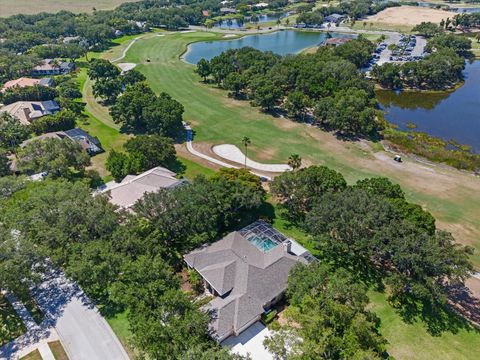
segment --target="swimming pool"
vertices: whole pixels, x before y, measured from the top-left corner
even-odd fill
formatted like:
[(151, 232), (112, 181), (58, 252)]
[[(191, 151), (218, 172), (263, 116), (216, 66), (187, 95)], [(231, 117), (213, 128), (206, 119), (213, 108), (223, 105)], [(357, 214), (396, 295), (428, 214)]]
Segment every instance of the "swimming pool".
[(248, 240), (254, 245), (261, 250), (261, 251), (266, 252), (272, 249), (278, 245), (278, 243), (268, 238), (259, 236), (253, 236), (248, 239)]

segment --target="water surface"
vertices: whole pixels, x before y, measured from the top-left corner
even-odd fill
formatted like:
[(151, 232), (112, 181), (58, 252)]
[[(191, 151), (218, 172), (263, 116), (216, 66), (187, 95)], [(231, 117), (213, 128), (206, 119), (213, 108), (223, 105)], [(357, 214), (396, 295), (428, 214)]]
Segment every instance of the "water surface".
[(377, 91), (377, 98), (381, 106), (386, 112), (385, 116), (388, 121), (399, 126), (401, 130), (409, 131), (407, 124), (416, 124), (414, 131), (421, 131), (448, 141), (452, 139), (461, 144), (471, 145), (473, 152), (480, 153), (480, 61), (476, 61), (471, 64), (467, 64), (464, 72), (465, 82), (460, 88), (453, 92), (439, 92), (433, 93), (411, 92)]
[[(188, 51), (184, 57), (186, 61), (192, 64), (196, 64), (202, 58), (209, 60), (214, 57), (229, 49), (236, 49), (248, 46), (263, 51), (271, 51), (280, 55), (295, 54), (307, 48), (321, 44), (327, 38), (327, 33), (323, 32), (307, 32), (289, 30), (285, 31), (279, 31), (267, 34), (259, 34), (246, 36), (238, 39), (228, 40), (219, 40), (203, 42), (199, 42), (189, 45)], [(334, 37), (350, 37), (353, 35), (334, 33), (329, 33)]]

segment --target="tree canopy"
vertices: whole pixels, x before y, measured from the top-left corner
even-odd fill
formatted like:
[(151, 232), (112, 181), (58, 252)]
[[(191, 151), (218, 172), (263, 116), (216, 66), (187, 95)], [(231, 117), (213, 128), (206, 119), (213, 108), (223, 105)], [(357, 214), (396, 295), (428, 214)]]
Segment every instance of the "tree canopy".
[(110, 108), (110, 112), (115, 122), (121, 124), (125, 131), (137, 133), (142, 132), (167, 136), (174, 137), (178, 136), (182, 128), (182, 117), (184, 110), (183, 106), (166, 93), (161, 93), (158, 97), (145, 82), (140, 82), (132, 85), (128, 85), (122, 96), (118, 98), (114, 105)]
[(56, 178), (61, 177), (70, 178), (75, 175), (73, 171), (83, 173), (88, 165), (90, 165), (90, 157), (78, 143), (67, 138), (64, 139), (49, 138), (45, 139), (31, 140), (18, 154), (18, 169), (23, 172), (28, 173), (32, 173), (47, 172), (49, 176)]
[(288, 282), (287, 295), (290, 305), (286, 319), (298, 325), (289, 326), (267, 338), (264, 343), (277, 359), (379, 359), (383, 358), (386, 342), (376, 330), (378, 320), (375, 315), (366, 309), (369, 302), (364, 285), (356, 281), (348, 271), (341, 269), (334, 271), (318, 262), (308, 265), (297, 265), (291, 272)]
[(315, 54), (299, 55), (281, 57), (270, 52), (262, 52), (249, 47), (228, 50), (208, 61), (204, 60), (197, 64), (197, 71), (205, 78), (210, 77), (223, 88), (232, 92), (235, 97), (249, 99), (253, 105), (269, 111), (279, 109), (286, 112), (290, 117), (304, 121), (314, 116), (314, 109), (319, 109), (315, 115), (317, 122), (336, 130), (353, 135), (367, 135), (380, 127), (376, 121), (375, 110), (376, 103), (372, 85), (357, 69), (370, 59), (373, 43), (363, 38), (352, 40), (337, 48), (321, 47)]
[(176, 165), (176, 155), (172, 140), (169, 138), (158, 135), (138, 135), (129, 139), (123, 146), (126, 151), (126, 154), (114, 151), (110, 152), (109, 156), (106, 163), (107, 170), (109, 170), (116, 181), (121, 181), (127, 174), (137, 174), (157, 166), (161, 166), (171, 168)]

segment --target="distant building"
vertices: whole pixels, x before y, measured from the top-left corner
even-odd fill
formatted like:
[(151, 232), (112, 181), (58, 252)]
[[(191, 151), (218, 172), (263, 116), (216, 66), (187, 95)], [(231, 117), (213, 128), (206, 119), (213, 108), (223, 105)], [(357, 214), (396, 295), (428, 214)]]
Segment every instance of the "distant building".
[(352, 38), (344, 37), (341, 38), (337, 37), (332, 37), (334, 38), (329, 38), (324, 41), (324, 45), (331, 46), (339, 46), (344, 44), (351, 40), (352, 40)]
[(47, 101), (20, 101), (4, 106), (0, 108), (0, 112), (5, 112), (9, 114), (20, 121), (23, 125), (28, 125), (37, 119), (42, 117), (46, 115), (51, 115), (61, 110), (56, 102), (52, 100)]
[(337, 25), (339, 25), (345, 18), (346, 20), (346, 15), (343, 15), (335, 13), (330, 15), (329, 15), (324, 18), (324, 21), (328, 23), (334, 23)]
[(315, 259), (308, 251), (293, 240), (288, 238), (263, 221), (258, 221), (242, 229), (231, 233), (222, 239), (212, 244), (205, 245), (185, 255), (184, 259), (189, 268), (195, 269), (202, 277), (207, 291), (216, 297), (203, 308), (212, 316), (211, 328), (217, 341), (220, 342), (232, 335), (237, 336), (260, 319), (262, 315), (281, 299), (287, 287), (287, 282), (290, 271), (297, 263), (307, 264)]
[(69, 43), (78, 41), (80, 38), (79, 36), (66, 36), (65, 38), (64, 36), (62, 41), (64, 44), (68, 44)]
[(32, 75), (37, 76), (41, 76), (58, 75), (65, 74), (69, 73), (75, 69), (75, 63), (71, 62), (57, 61), (53, 59), (44, 59), (40, 65), (36, 66), (32, 69)]
[(97, 138), (93, 137), (85, 131), (78, 128), (68, 130), (64, 131), (52, 132), (41, 135), (25, 141), (21, 144), (21, 148), (25, 146), (32, 141), (52, 138), (59, 139), (63, 139), (68, 138), (80, 144), (83, 149), (90, 155), (94, 155), (98, 153), (103, 151), (103, 150), (99, 141)]
[(100, 192), (109, 194), (110, 202), (122, 208), (130, 208), (147, 193), (156, 192), (162, 188), (170, 189), (184, 184), (187, 181), (177, 179), (175, 173), (163, 167), (156, 167), (138, 175), (128, 175), (119, 184), (113, 181), (100, 188)]
[(208, 17), (209, 15), (209, 11), (207, 10), (202, 10), (202, 14), (204, 17)]
[(270, 4), (263, 2), (259, 2), (261, 3), (254, 4), (251, 6), (259, 9), (267, 8), (269, 5)]
[(223, 8), (220, 8), (220, 12), (223, 14), (235, 14), (236, 12), (236, 10), (232, 8), (225, 7), (221, 7)]
[(32, 86), (36, 85), (49, 86), (53, 86), (54, 84), (53, 80), (50, 78), (46, 78), (38, 79), (21, 77), (17, 79), (11, 80), (5, 83), (0, 91), (3, 92), (7, 90), (8, 89), (17, 87), (20, 88)]

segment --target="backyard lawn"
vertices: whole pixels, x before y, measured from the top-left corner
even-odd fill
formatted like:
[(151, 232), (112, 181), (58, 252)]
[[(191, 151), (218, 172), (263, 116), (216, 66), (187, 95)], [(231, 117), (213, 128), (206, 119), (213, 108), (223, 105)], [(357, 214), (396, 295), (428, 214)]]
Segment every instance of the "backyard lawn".
[(372, 310), (380, 317), (381, 321), (380, 332), (387, 339), (389, 343), (387, 347), (389, 354), (396, 359), (408, 359), (429, 360), (433, 359), (450, 360), (470, 360), (478, 359), (478, 349), (480, 349), (480, 331), (468, 326), (463, 329), (459, 329), (457, 333), (447, 331), (438, 336), (432, 336), (427, 332), (423, 323), (417, 322), (410, 324), (405, 323), (400, 316), (387, 302), (384, 294), (372, 291), (369, 295), (372, 304)]

